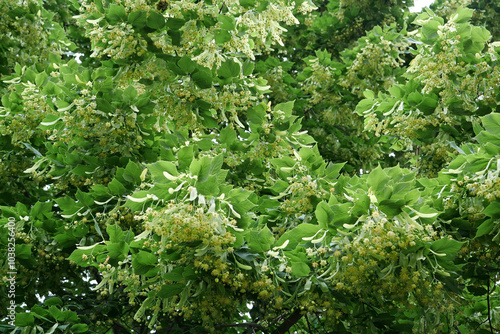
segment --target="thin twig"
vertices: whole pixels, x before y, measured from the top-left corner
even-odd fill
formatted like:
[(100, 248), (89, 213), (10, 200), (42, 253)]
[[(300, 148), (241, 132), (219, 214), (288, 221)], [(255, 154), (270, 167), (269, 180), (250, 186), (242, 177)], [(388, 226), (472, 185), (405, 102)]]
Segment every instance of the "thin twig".
[(493, 329), (491, 317), (491, 312), (490, 295), (490, 280), (488, 277), (487, 282), (487, 298), (488, 314), (487, 314), (490, 330), (491, 333), (494, 334)]

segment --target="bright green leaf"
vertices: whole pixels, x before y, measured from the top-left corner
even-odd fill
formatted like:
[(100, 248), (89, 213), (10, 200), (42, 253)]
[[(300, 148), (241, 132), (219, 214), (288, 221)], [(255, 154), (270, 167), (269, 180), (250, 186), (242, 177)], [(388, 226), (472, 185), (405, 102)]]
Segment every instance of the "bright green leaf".
[(33, 326), (34, 324), (34, 316), (30, 313), (16, 313), (15, 320), (15, 325), (20, 327), (24, 327)]
[(291, 262), (292, 274), (293, 275), (297, 277), (303, 277), (309, 275), (310, 271), (311, 271), (309, 265), (303, 262)]
[(266, 225), (262, 230), (258, 231), (251, 231), (247, 234), (246, 238), (249, 248), (253, 251), (259, 253), (263, 253), (269, 250), (272, 246), (274, 242), (274, 238), (272, 233)]
[[(166, 24), (165, 17), (162, 15), (156, 12), (152, 11), (148, 17), (147, 20), (147, 25), (148, 27), (153, 29), (158, 30), (162, 29), (165, 25)], [(176, 19), (169, 19), (169, 21), (174, 20)], [(184, 23), (184, 21), (181, 22)]]

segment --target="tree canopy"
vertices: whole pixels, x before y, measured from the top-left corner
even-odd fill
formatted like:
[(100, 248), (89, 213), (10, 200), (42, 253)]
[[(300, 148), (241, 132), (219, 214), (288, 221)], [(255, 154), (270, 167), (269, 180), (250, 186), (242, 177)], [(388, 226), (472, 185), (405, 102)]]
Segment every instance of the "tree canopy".
[(420, 13), (409, 13), (410, 0), (158, 0), (2, 0), (0, 22), (0, 247), (2, 252), (0, 290), (0, 333), (26, 333), (500, 333), (500, 177), (500, 29), (500, 6), (496, 0), (440, 0)]

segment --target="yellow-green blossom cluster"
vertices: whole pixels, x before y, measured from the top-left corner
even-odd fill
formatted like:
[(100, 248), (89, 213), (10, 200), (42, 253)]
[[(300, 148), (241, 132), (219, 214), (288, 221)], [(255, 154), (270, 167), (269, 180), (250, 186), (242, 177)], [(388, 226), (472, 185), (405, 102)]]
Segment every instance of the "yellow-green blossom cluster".
[[(6, 45), (2, 45), (3, 51), (3, 55), (7, 58), (6, 60), (9, 67), (13, 68), (16, 63), (24, 64), (45, 61), (50, 54), (62, 54), (61, 46), (56, 43), (49, 41), (50, 30), (46, 26), (48, 23), (48, 18), (44, 16), (40, 9), (35, 13), (30, 13), (30, 7), (39, 9), (39, 2), (34, 0), (21, 1), (13, 0), (5, 0), (0, 3), (0, 13), (2, 13), (0, 20), (0, 35), (3, 39), (2, 43), (9, 41)], [(19, 9), (27, 14), (14, 17), (10, 15)]]
[(203, 245), (210, 247), (216, 254), (221, 254), (225, 246), (235, 241), (234, 238), (229, 231), (225, 230), (227, 226), (234, 226), (235, 222), (230, 220), (217, 212), (208, 212), (202, 207), (195, 208), (192, 204), (182, 205), (172, 205), (166, 209), (152, 212), (150, 221), (146, 222), (146, 229), (151, 230), (157, 235), (161, 236), (162, 241), (159, 246), (162, 249), (169, 249), (179, 244), (201, 241)]
[[(438, 89), (440, 98), (444, 102), (459, 96), (464, 109), (472, 110), (476, 108), (477, 100), (493, 103), (496, 95), (494, 91), (500, 84), (500, 75), (497, 66), (488, 62), (489, 53), (476, 53), (477, 61), (466, 60), (467, 54), (462, 46), (460, 31), (462, 26), (451, 20), (444, 24), (439, 26), (437, 32), (439, 39), (439, 52), (423, 52), (416, 56), (412, 61), (408, 69), (408, 73), (414, 73), (414, 78), (424, 83), (423, 92), (428, 93)], [(418, 24), (426, 24), (427, 20), (420, 20)], [(457, 76), (461, 77), (457, 85)], [(493, 55), (493, 49), (488, 52)]]
[(380, 40), (375, 42), (366, 38), (365, 44), (352, 63), (348, 66), (346, 75), (341, 78), (340, 85), (348, 89), (360, 98), (365, 90), (375, 90), (375, 95), (380, 91), (387, 91), (396, 81), (394, 74), (394, 69), (401, 67), (404, 63), (403, 54), (409, 48), (409, 43), (405, 41), (390, 41), (384, 38), (384, 36), (380, 36)]
[[(429, 261), (422, 251), (409, 251), (416, 248), (417, 244), (428, 243), (441, 238), (431, 225), (422, 226), (413, 218), (403, 213), (390, 220), (384, 214), (374, 210), (370, 216), (361, 217), (357, 223), (363, 225), (350, 236), (343, 238), (334, 254), (337, 259), (339, 268), (337, 274), (332, 279), (331, 283), (337, 291), (358, 296), (368, 303), (382, 304), (389, 299), (394, 303), (400, 305), (419, 305), (438, 309), (442, 307), (441, 303), (447, 296), (443, 289), (443, 284), (435, 278), (435, 273), (427, 266), (423, 266), (421, 261)], [(441, 270), (437, 264), (435, 270)]]
[[(165, 32), (153, 32), (148, 34), (155, 46), (162, 50), (164, 54), (181, 56), (188, 55), (199, 64), (208, 68), (219, 67), (226, 58), (223, 54), (232, 53), (242, 53), (254, 60), (254, 53), (266, 48), (275, 43), (282, 44), (281, 36), (285, 30), (280, 24), (298, 24), (298, 20), (294, 16), (295, 4), (288, 5), (283, 1), (270, 2), (267, 7), (259, 12), (242, 6), (237, 2), (230, 3), (217, 1), (210, 5), (206, 3), (187, 0), (169, 2), (162, 14), (167, 20), (173, 18), (187, 20), (180, 30), (181, 34), (180, 44), (172, 43), (171, 39), (165, 36)], [(79, 15), (79, 22), (84, 25), (94, 47), (93, 57), (109, 56), (115, 58), (125, 58), (135, 55), (142, 56), (147, 52), (145, 39), (136, 32), (131, 24), (125, 22), (114, 24), (105, 23), (104, 16), (95, 19), (91, 18), (93, 14), (101, 15), (93, 2), (87, 1), (82, 4), (84, 14)], [(221, 22), (208, 26), (197, 23), (208, 17), (216, 20), (222, 7), (226, 8), (229, 14), (235, 17), (237, 22), (234, 28), (227, 31), (231, 39), (220, 44), (216, 43), (214, 37), (221, 30)], [(141, 10), (147, 13), (158, 10), (143, 0), (135, 4), (128, 1), (115, 1), (124, 6), (127, 13)], [(313, 5), (304, 5), (299, 8), (303, 11), (309, 11), (313, 9)]]

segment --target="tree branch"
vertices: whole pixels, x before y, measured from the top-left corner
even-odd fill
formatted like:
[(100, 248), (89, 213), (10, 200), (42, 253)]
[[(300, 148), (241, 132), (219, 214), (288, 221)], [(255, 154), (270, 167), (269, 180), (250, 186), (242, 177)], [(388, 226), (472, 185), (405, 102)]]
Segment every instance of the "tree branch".
[(258, 329), (264, 332), (265, 330), (265, 328), (259, 324), (250, 322), (246, 322), (248, 323), (244, 323), (226, 324), (218, 324), (213, 327), (218, 328), (237, 327), (249, 327)]
[(280, 326), (274, 330), (271, 334), (284, 334), (294, 325), (301, 319), (303, 315), (300, 309), (297, 309), (291, 313), (288, 318), (286, 318)]

